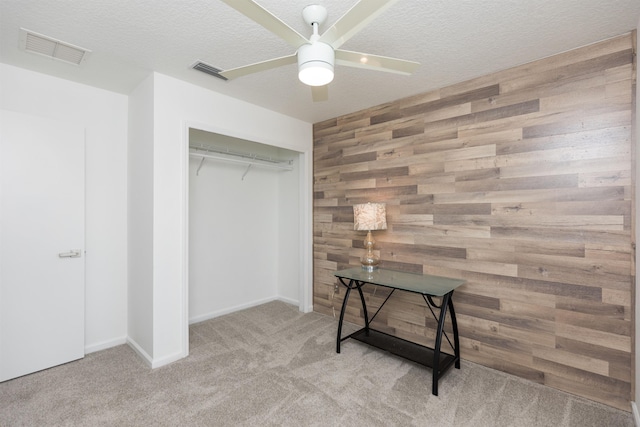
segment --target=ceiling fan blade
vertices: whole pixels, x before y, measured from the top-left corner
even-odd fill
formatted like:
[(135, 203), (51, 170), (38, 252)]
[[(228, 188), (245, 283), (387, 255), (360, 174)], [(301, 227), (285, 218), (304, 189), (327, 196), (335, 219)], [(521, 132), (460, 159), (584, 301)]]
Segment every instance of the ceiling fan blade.
[(285, 65), (293, 64), (297, 62), (297, 58), (296, 54), (285, 56), (260, 62), (223, 71), (218, 74), (230, 80), (250, 74), (275, 68)]
[(309, 43), (309, 41), (292, 28), (258, 4), (251, 0), (220, 0), (254, 21), (281, 38), (291, 45), (296, 48), (304, 44)]
[(330, 45), (335, 49), (339, 47), (393, 4), (398, 0), (362, 0), (357, 3), (326, 31), (322, 35), (319, 40)]
[(421, 65), (417, 62), (376, 55), (362, 53), (343, 50), (335, 50), (335, 60), (336, 64), (352, 67), (372, 70), (383, 71), (405, 75), (410, 75)]
[(314, 102), (318, 102), (327, 101), (328, 99), (328, 85), (323, 85), (325, 86), (311, 86), (313, 103)]

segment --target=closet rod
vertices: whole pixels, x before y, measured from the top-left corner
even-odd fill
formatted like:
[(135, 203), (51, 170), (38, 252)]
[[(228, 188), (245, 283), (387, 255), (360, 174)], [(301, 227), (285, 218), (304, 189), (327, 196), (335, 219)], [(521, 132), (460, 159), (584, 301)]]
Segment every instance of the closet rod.
[(190, 156), (195, 157), (199, 157), (203, 159), (211, 159), (230, 162), (246, 164), (272, 169), (289, 171), (293, 170), (292, 161), (284, 162), (277, 162), (270, 160), (264, 160), (246, 155), (233, 153), (231, 152), (227, 153), (200, 149), (190, 148)]

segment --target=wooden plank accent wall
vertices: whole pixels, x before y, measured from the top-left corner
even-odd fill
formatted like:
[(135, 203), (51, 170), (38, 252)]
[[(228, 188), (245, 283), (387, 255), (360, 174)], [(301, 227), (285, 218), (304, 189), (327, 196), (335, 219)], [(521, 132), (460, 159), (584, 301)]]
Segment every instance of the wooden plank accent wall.
[[(365, 233), (353, 231), (353, 205), (370, 201), (387, 202), (388, 230), (373, 233), (384, 268), (462, 278), (468, 282), (453, 295), (460, 329), (462, 358), (628, 411), (632, 394), (634, 247), (632, 224), (633, 189), (632, 120), (635, 109), (635, 55), (631, 33), (603, 42), (469, 81), (314, 124), (314, 310), (337, 316), (345, 290), (334, 294), (334, 271), (359, 265)], [(394, 296), (376, 320), (376, 327), (416, 342), (431, 344), (433, 321), (422, 300), (411, 295)], [(350, 300), (346, 320), (363, 324), (358, 297)], [(366, 298), (372, 306), (379, 305), (385, 295), (384, 289), (367, 289)]]

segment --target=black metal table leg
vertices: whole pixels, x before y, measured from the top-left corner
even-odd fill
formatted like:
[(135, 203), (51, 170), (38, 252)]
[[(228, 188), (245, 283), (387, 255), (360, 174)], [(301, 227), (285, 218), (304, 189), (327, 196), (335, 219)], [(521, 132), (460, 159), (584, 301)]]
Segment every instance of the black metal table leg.
[(369, 320), (368, 313), (364, 296), (362, 291), (362, 287), (364, 284), (364, 282), (357, 282), (357, 289), (359, 293), (363, 309), (363, 312), (365, 320), (365, 329), (368, 333), (369, 329), (369, 325), (370, 321)]
[(341, 334), (342, 328), (345, 311), (352, 286), (351, 286), (355, 280), (351, 279), (348, 286), (342, 280), (342, 278), (339, 278), (340, 282), (347, 288), (343, 302), (339, 319), (337, 335), (336, 346), (336, 352), (340, 354)]
[(458, 330), (457, 321), (453, 304), (451, 296), (452, 298), (453, 290), (449, 299), (449, 313), (451, 319), (454, 337), (454, 348), (455, 364), (455, 368), (460, 369), (460, 350)]
[(436, 340), (434, 350), (434, 354), (432, 378), (432, 394), (436, 396), (438, 395), (438, 384), (439, 374), (440, 352), (447, 308), (449, 305), (451, 292), (444, 295), (441, 305), (436, 336)]

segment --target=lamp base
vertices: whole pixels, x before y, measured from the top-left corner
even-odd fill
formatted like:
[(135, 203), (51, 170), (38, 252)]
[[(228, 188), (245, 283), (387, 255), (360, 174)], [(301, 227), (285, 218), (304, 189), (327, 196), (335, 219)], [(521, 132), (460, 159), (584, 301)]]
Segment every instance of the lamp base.
[(373, 248), (376, 241), (373, 239), (371, 231), (368, 231), (367, 236), (364, 241), (364, 245), (366, 250), (365, 254), (361, 258), (362, 269), (368, 272), (372, 272), (378, 269), (380, 261), (379, 257), (373, 252)]

